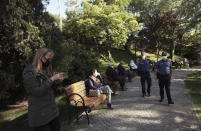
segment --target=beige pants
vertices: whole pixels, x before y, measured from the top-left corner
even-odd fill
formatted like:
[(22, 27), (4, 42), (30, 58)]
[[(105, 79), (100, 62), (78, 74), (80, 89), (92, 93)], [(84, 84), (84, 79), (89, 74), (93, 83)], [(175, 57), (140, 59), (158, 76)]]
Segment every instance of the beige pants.
[(104, 94), (108, 95), (107, 96), (107, 103), (110, 104), (111, 104), (111, 93), (113, 93), (109, 86), (110, 85), (106, 85), (104, 86), (100, 86), (102, 87), (95, 89), (97, 90), (89, 90), (89, 96), (100, 96), (101, 93)]

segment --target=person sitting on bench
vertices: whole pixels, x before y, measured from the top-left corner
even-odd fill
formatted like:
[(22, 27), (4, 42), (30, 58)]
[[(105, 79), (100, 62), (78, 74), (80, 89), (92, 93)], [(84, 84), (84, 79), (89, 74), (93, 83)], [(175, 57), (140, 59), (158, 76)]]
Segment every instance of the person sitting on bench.
[(86, 87), (87, 95), (90, 96), (99, 96), (101, 92), (102, 93), (107, 95), (107, 105), (109, 109), (113, 109), (111, 103), (111, 93), (112, 93), (114, 92), (110, 89), (109, 85), (105, 85), (103, 84), (103, 80), (100, 74), (101, 73), (98, 73), (96, 69), (92, 69), (90, 72), (90, 76), (88, 78), (87, 83), (88, 83)]
[(126, 70), (124, 66), (123, 67), (124, 62), (122, 61), (121, 61), (117, 68), (120, 76), (123, 76), (128, 77), (128, 81), (131, 82), (132, 80), (132, 74), (130, 70)]
[(122, 89), (122, 91), (125, 91), (126, 90), (125, 83), (125, 79), (122, 77), (118, 75), (118, 74), (113, 67), (113, 64), (110, 62), (108, 65), (108, 67), (106, 71), (106, 73), (108, 77), (109, 78), (113, 81), (119, 81), (120, 85)]

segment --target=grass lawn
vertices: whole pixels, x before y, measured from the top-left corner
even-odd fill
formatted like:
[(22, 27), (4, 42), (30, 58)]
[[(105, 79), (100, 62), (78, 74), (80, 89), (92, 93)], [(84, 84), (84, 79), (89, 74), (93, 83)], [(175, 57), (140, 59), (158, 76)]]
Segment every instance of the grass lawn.
[(196, 106), (196, 109), (200, 116), (201, 118), (201, 72), (199, 72), (192, 74), (188, 75), (185, 79), (185, 84), (186, 86), (188, 91), (192, 97), (193, 101)]
[[(33, 131), (33, 129), (29, 127), (28, 122), (28, 110), (27, 106), (22, 106), (24, 107), (13, 108), (5, 110), (0, 110), (0, 131), (3, 129), (3, 131)], [(67, 124), (68, 116), (67, 107), (66, 103), (65, 98), (64, 96), (60, 96), (56, 98), (56, 102), (59, 108), (60, 112), (60, 119), (62, 123), (62, 125), (65, 124)], [(65, 130), (70, 130), (74, 128), (73, 126), (67, 126), (66, 125)]]
[[(117, 67), (120, 62), (120, 61), (124, 61), (124, 65), (128, 70), (129, 68), (128, 64), (129, 64), (131, 59), (135, 60), (134, 59), (134, 54), (135, 54), (134, 50), (130, 51), (132, 52), (132, 56), (128, 54), (128, 52), (126, 50), (122, 49), (113, 48), (112, 50), (111, 48), (111, 53), (112, 57), (111, 60), (107, 60), (100, 59), (99, 62), (100, 60), (101, 65), (98, 70), (99, 72), (103, 72), (107, 69), (108, 63), (110, 61), (114, 64), (114, 67)], [(146, 57), (155, 63), (157, 62), (157, 54), (155, 54), (151, 52), (146, 52)], [(184, 59), (182, 57), (175, 55), (175, 59), (179, 62), (180, 62)], [(136, 54), (138, 59), (139, 58), (141, 57), (141, 51), (137, 51)], [(160, 54), (159, 59), (160, 61), (161, 59), (161, 55), (162, 51), (158, 54)], [(166, 55), (169, 56), (169, 54)]]
[[(28, 111), (27, 106), (23, 106), (23, 107), (16, 108), (16, 109), (0, 110), (0, 131), (34, 131), (32, 127), (31, 129), (28, 124), (28, 117), (27, 115)], [(64, 96), (60, 96), (56, 98), (56, 102), (59, 108), (60, 112), (60, 117), (62, 129), (62, 131), (74, 131), (80, 129), (82, 129), (88, 126), (87, 119), (84, 117), (79, 120), (79, 123), (71, 123), (69, 126), (68, 121), (68, 114), (66, 102), (66, 97)], [(98, 113), (94, 112), (90, 114), (90, 121), (94, 121), (92, 120), (97, 117)], [(97, 110), (101, 111), (104, 111), (104, 108), (106, 108), (106, 104), (103, 104), (98, 107), (101, 108)]]

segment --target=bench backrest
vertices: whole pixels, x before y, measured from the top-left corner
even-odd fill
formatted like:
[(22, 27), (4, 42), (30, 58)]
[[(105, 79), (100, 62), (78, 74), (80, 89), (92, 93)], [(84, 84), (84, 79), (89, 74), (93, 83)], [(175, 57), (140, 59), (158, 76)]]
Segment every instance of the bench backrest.
[(105, 84), (107, 84), (111, 83), (111, 81), (108, 77), (106, 73), (107, 72), (102, 72), (101, 75), (103, 79)]
[[(81, 81), (74, 83), (70, 85), (66, 88), (66, 92), (69, 97), (71, 95), (69, 94), (76, 93), (82, 96), (83, 97), (87, 96), (86, 95), (86, 92), (85, 81)], [(72, 97), (72, 99), (77, 100), (81, 99), (80, 98), (79, 96), (75, 95)]]

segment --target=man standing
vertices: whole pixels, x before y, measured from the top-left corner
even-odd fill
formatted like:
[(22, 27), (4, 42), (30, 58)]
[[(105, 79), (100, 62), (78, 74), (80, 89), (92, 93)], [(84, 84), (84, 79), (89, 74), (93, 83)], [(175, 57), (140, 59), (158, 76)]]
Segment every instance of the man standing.
[(141, 53), (142, 57), (139, 61), (138, 64), (138, 68), (139, 74), (141, 78), (142, 93), (142, 97), (145, 97), (146, 93), (145, 88), (145, 81), (147, 81), (147, 90), (148, 96), (150, 96), (151, 88), (151, 77), (150, 72), (152, 68), (153, 64), (154, 63), (150, 60), (146, 58), (146, 54), (147, 53), (143, 52)]
[(156, 65), (156, 71), (155, 76), (156, 74), (156, 79), (159, 79), (160, 94), (161, 100), (160, 98), (160, 102), (162, 102), (164, 98), (164, 86), (165, 88), (168, 101), (168, 104), (174, 104), (174, 103), (171, 98), (170, 89), (170, 83), (172, 72), (172, 65), (170, 61), (170, 60), (167, 59), (167, 55), (166, 52), (163, 52), (162, 55), (162, 60), (159, 61)]

